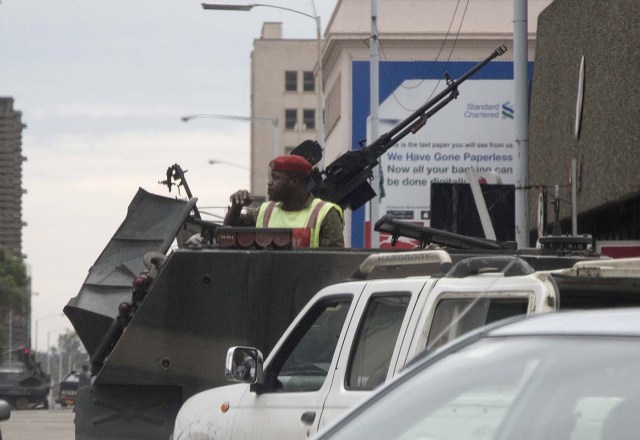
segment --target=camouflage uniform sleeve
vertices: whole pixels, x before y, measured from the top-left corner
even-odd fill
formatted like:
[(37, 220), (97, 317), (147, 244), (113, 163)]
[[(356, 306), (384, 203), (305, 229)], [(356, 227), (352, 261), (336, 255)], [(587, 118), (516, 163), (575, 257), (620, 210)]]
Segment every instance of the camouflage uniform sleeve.
[(255, 227), (256, 223), (257, 215), (257, 211), (255, 210), (248, 209), (245, 213), (241, 214), (239, 221), (237, 226), (251, 227)]
[(344, 227), (344, 223), (340, 215), (336, 209), (331, 209), (326, 215), (321, 225), (319, 241), (319, 247), (344, 247), (344, 238), (343, 233)]

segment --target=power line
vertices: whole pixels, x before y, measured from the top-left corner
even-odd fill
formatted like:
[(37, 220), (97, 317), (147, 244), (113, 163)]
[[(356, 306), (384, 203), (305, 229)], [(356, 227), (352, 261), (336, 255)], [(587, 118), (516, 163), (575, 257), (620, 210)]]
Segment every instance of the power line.
[[(437, 62), (441, 55), (447, 42), (456, 17), (462, 0), (458, 0), (450, 21), (447, 31), (433, 63)], [(451, 59), (461, 32), (461, 29), (464, 22), (469, 4), (469, 0), (467, 0), (462, 14), (458, 28), (456, 32), (452, 47), (444, 66), (445, 69)], [(415, 108), (410, 108), (401, 103), (394, 90), (391, 95), (399, 106), (408, 112), (412, 112), (416, 110)], [(399, 86), (405, 89), (413, 89), (419, 87), (424, 82), (424, 78), (413, 85), (407, 86), (402, 83)], [(442, 79), (439, 79), (427, 100), (431, 98), (435, 93)], [(379, 37), (379, 46), (383, 56), (383, 60), (388, 61)], [(388, 82), (391, 82), (388, 76), (388, 72), (383, 69), (383, 75)], [(435, 65), (432, 65), (431, 69), (425, 76), (430, 76)], [(378, 26), (376, 22), (374, 26)]]

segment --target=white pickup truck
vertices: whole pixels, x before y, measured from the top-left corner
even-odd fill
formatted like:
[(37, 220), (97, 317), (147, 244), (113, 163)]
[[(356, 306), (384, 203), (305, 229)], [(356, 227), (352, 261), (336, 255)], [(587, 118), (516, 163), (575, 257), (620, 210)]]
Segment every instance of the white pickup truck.
[(322, 289), (304, 308), (289, 327), (264, 363), (260, 351), (250, 347), (232, 347), (227, 354), (226, 373), (230, 379), (245, 382), (204, 391), (188, 399), (179, 411), (172, 436), (173, 440), (218, 438), (223, 439), (302, 439), (312, 436), (347, 409), (366, 397), (374, 388), (393, 376), (418, 353), (437, 347), (477, 327), (512, 315), (551, 312), (562, 306), (583, 308), (640, 305), (640, 291), (638, 287), (640, 260), (596, 260), (578, 263), (571, 269), (549, 272), (536, 272), (524, 261), (516, 257), (478, 257), (460, 261), (443, 276), (419, 276), (393, 279), (367, 280), (366, 276), (375, 266), (440, 261), (445, 267), (452, 261), (444, 250), (395, 254), (374, 254), (364, 261), (357, 272), (364, 279), (336, 284)]

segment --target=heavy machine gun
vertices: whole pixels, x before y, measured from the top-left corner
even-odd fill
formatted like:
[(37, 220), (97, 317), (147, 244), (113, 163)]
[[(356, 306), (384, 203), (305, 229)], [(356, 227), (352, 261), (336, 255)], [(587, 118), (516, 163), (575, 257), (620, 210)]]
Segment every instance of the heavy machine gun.
[(491, 55), (465, 73), (459, 79), (454, 80), (445, 72), (447, 87), (391, 130), (361, 149), (347, 152), (328, 165), (324, 171), (314, 170), (312, 177), (311, 192), (318, 197), (337, 204), (344, 208), (350, 207), (353, 211), (377, 195), (369, 183), (373, 176), (372, 169), (379, 164), (379, 158), (394, 145), (410, 133), (416, 133), (436, 113), (459, 95), (458, 86), (495, 58), (505, 53), (507, 49), (505, 45), (501, 45), (493, 51)]

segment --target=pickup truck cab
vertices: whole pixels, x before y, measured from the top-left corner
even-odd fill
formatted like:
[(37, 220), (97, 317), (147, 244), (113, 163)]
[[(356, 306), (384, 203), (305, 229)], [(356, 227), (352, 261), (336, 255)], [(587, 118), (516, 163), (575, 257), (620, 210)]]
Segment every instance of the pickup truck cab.
[[(551, 272), (536, 272), (524, 261), (517, 257), (492, 256), (471, 258), (459, 262), (443, 276), (415, 276), (393, 279), (367, 280), (365, 275), (380, 264), (397, 265), (422, 260), (426, 263), (439, 260), (446, 270), (451, 261), (446, 251), (413, 251), (409, 260), (406, 254), (378, 254), (368, 257), (356, 272), (362, 279), (328, 286), (313, 297), (291, 324), (264, 362), (260, 351), (251, 347), (232, 347), (227, 354), (226, 373), (228, 378), (245, 383), (216, 388), (196, 394), (184, 403), (176, 419), (172, 440), (216, 438), (306, 438), (313, 435), (368, 395), (376, 387), (395, 375), (418, 353), (436, 348), (461, 335), (486, 324), (514, 315), (550, 312), (556, 310), (560, 302), (558, 286)], [(593, 268), (602, 262), (583, 264), (591, 278), (595, 276)], [(571, 271), (563, 271), (566, 277), (571, 276)]]

